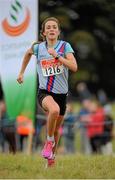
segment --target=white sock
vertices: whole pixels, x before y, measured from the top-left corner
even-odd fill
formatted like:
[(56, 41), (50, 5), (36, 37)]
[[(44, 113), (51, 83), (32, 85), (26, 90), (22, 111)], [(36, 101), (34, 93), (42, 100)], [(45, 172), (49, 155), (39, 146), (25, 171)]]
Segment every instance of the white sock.
[(55, 159), (56, 155), (55, 156), (55, 152), (52, 157), (52, 159)]
[(47, 140), (50, 141), (54, 142), (55, 140), (54, 141), (54, 136), (49, 137), (51, 136), (47, 136)]

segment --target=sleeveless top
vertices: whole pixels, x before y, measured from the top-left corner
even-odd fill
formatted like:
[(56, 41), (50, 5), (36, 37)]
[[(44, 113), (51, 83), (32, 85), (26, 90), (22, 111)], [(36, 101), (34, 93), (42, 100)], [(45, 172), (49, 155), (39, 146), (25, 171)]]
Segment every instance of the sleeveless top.
[[(35, 44), (33, 47), (33, 52), (37, 59), (37, 69), (39, 80), (39, 88), (47, 90), (48, 92), (52, 92), (58, 94), (66, 94), (68, 91), (68, 68), (62, 64), (59, 60), (54, 58), (53, 56), (48, 53), (47, 48), (46, 41), (44, 41), (39, 44)], [(67, 42), (60, 40), (59, 39), (54, 47), (54, 48), (57, 53), (64, 57), (68, 53), (74, 53), (74, 52), (70, 44)]]

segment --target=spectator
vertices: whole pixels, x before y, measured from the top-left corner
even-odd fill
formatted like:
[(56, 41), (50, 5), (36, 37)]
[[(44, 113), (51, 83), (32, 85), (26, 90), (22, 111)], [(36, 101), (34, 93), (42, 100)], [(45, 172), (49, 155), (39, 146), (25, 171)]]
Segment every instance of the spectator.
[(91, 100), (88, 107), (88, 111), (91, 113), (86, 117), (85, 121), (87, 122), (87, 134), (90, 140), (90, 143), (92, 148), (92, 152), (95, 153), (101, 153), (102, 141), (102, 135), (104, 131), (104, 109), (102, 107), (98, 106), (98, 104), (94, 101)]
[(103, 106), (107, 103), (108, 99), (106, 94), (103, 89), (100, 89), (97, 94), (98, 99), (101, 105)]
[(80, 127), (81, 143), (81, 151), (86, 154), (91, 154), (91, 147), (90, 143), (89, 138), (87, 135), (87, 123), (86, 119), (89, 118), (89, 113), (90, 113), (88, 109), (88, 108), (90, 105), (91, 100), (88, 98), (84, 98), (81, 102), (81, 106), (82, 106), (79, 112), (78, 117), (80, 123)]
[(6, 105), (4, 100), (2, 100), (1, 103), (1, 134), (3, 139), (2, 140), (2, 149), (4, 153), (5, 149), (5, 142), (7, 142), (9, 146), (9, 152), (14, 153), (15, 155), (16, 151), (16, 140), (15, 125), (15, 120), (11, 119), (13, 120), (9, 119), (9, 117), (6, 110)]
[(76, 88), (77, 92), (78, 92), (79, 100), (82, 101), (85, 99), (90, 99), (92, 97), (91, 93), (88, 88), (86, 83), (82, 82), (78, 84)]
[(110, 106), (107, 106), (107, 104), (104, 108), (105, 116), (104, 125), (104, 129), (102, 143), (103, 147), (102, 145), (102, 152), (103, 154), (107, 154), (108, 155), (113, 154), (112, 142), (113, 136), (114, 138), (113, 131), (114, 125), (112, 116), (111, 115), (111, 110)]
[(76, 117), (73, 113), (73, 108), (72, 103), (68, 103), (67, 106), (67, 112), (65, 118), (63, 130), (64, 142), (65, 152), (68, 153), (75, 153), (75, 126), (74, 128)]
[(17, 133), (19, 136), (18, 135), (19, 139), (19, 142), (18, 140), (19, 144), (19, 150), (24, 151), (25, 149), (24, 148), (24, 144), (28, 145), (27, 144), (28, 135), (32, 132), (33, 135), (35, 131), (32, 124), (32, 120), (25, 116), (25, 115), (22, 114), (18, 116), (16, 120), (17, 124)]

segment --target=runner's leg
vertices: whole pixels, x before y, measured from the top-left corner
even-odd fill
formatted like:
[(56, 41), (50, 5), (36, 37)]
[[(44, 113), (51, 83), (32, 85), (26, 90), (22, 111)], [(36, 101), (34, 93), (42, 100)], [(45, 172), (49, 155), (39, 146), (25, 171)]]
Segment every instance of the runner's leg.
[(57, 120), (56, 123), (54, 135), (55, 142), (55, 146), (53, 148), (53, 153), (55, 154), (56, 153), (59, 140), (60, 136), (59, 131), (59, 129), (62, 124), (64, 120), (64, 116), (62, 115), (60, 115)]
[(47, 96), (43, 99), (42, 103), (42, 107), (46, 110), (48, 111), (47, 127), (47, 140), (44, 147), (42, 151), (42, 156), (47, 159), (51, 159), (53, 156), (53, 147), (55, 142), (54, 135), (56, 124), (60, 111), (60, 109), (58, 105), (54, 100), (52, 96)]
[(47, 127), (47, 133), (50, 137), (54, 135), (55, 128), (56, 124), (60, 111), (60, 109), (58, 105), (54, 100), (52, 96), (47, 96), (43, 99), (42, 103), (42, 107), (46, 110), (48, 111)]

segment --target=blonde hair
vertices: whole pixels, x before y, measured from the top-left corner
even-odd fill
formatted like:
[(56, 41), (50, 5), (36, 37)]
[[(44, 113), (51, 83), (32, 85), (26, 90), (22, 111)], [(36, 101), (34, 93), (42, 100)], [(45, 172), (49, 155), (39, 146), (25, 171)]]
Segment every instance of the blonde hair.
[(43, 22), (41, 26), (40, 36), (41, 36), (44, 41), (45, 39), (45, 35), (44, 37), (43, 33), (45, 29), (45, 24), (49, 21), (53, 21), (57, 23), (59, 29), (60, 31), (60, 23), (58, 19), (54, 17), (48, 17), (50, 18), (46, 18)]

